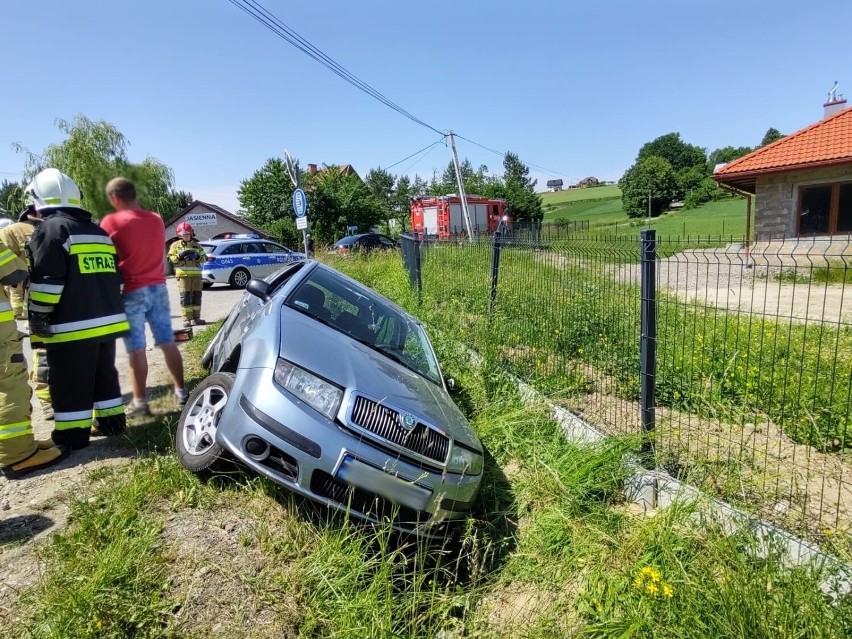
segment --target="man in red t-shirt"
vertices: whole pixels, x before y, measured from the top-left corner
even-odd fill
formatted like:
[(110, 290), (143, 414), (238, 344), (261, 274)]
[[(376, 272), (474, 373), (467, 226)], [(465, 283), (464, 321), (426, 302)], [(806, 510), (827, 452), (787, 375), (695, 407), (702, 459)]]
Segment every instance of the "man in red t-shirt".
[(175, 396), (179, 405), (185, 405), (188, 395), (185, 389), (182, 357), (174, 341), (169, 301), (164, 272), (165, 248), (165, 227), (159, 214), (139, 208), (135, 184), (126, 178), (116, 177), (106, 185), (106, 194), (116, 212), (108, 215), (101, 221), (101, 226), (109, 235), (116, 249), (119, 269), (124, 279), (123, 292), (125, 310), (130, 326), (130, 333), (124, 340), (129, 356), (133, 399), (126, 409), (128, 416), (150, 415), (146, 389), (148, 369), (146, 350), (145, 327), (146, 320), (152, 331), (155, 343), (163, 352), (166, 364), (174, 382)]

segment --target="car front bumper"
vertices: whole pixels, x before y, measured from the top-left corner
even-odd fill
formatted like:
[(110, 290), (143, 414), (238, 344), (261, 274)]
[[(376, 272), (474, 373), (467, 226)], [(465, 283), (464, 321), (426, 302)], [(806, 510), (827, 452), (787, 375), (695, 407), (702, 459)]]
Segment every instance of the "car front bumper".
[[(416, 530), (426, 535), (441, 522), (462, 517), (471, 510), (481, 479), (481, 474), (473, 476), (450, 473), (419, 462), (378, 439), (372, 440), (328, 419), (275, 383), (272, 368), (251, 368), (238, 371), (231, 396), (219, 422), (216, 441), (248, 467), (306, 497), (372, 521), (380, 521), (393, 516), (395, 527), (406, 530)], [(252, 454), (258, 447), (257, 438), (270, 447), (264, 454)], [(349, 402), (351, 393), (347, 393), (343, 403)]]

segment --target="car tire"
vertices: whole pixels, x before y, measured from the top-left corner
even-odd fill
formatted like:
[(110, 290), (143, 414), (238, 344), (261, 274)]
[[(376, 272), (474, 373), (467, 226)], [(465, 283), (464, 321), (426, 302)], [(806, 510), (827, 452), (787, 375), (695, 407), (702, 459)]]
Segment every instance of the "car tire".
[(216, 431), (221, 414), (231, 395), (234, 383), (235, 374), (218, 372), (211, 375), (203, 380), (191, 393), (177, 423), (175, 434), (175, 445), (180, 463), (186, 469), (196, 473), (213, 470), (224, 465), (226, 455), (225, 451), (215, 440)]
[(229, 281), (231, 286), (243, 289), (251, 278), (249, 271), (241, 267), (234, 270), (231, 275)]

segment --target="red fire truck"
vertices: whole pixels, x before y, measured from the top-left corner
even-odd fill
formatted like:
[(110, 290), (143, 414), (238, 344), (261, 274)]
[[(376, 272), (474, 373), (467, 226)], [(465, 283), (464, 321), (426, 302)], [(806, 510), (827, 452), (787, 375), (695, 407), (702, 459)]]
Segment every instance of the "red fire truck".
[[(428, 237), (443, 239), (468, 234), (463, 214), (461, 197), (456, 194), (435, 197), (429, 196), (412, 198), (410, 207), (413, 232), (424, 234)], [(507, 228), (511, 228), (511, 220), (505, 212), (506, 200), (487, 198), (471, 194), (467, 198), (467, 206), (470, 218), (471, 231), (473, 235), (486, 235), (497, 231), (501, 220), (506, 221)]]

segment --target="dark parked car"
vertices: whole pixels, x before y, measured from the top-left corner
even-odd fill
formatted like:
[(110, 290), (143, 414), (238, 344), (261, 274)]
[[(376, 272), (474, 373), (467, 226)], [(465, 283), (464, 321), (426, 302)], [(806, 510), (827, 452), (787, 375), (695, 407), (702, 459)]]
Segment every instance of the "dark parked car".
[(331, 252), (343, 254), (360, 251), (369, 251), (379, 249), (395, 249), (399, 247), (398, 242), (388, 236), (376, 233), (365, 233), (346, 237), (337, 241), (331, 248)]
[(211, 342), (201, 361), (213, 372), (193, 390), (176, 427), (176, 446), (181, 463), (193, 472), (208, 469), (226, 455), (299, 494), (369, 521), (383, 521), (395, 513), (394, 527), (430, 536), (440, 523), (465, 516), (472, 507), (482, 477), (483, 450), (478, 437), (450, 397), (431, 344), (420, 322), (379, 294), (326, 265), (311, 260), (295, 262), (263, 280), (251, 279), (244, 295)]

